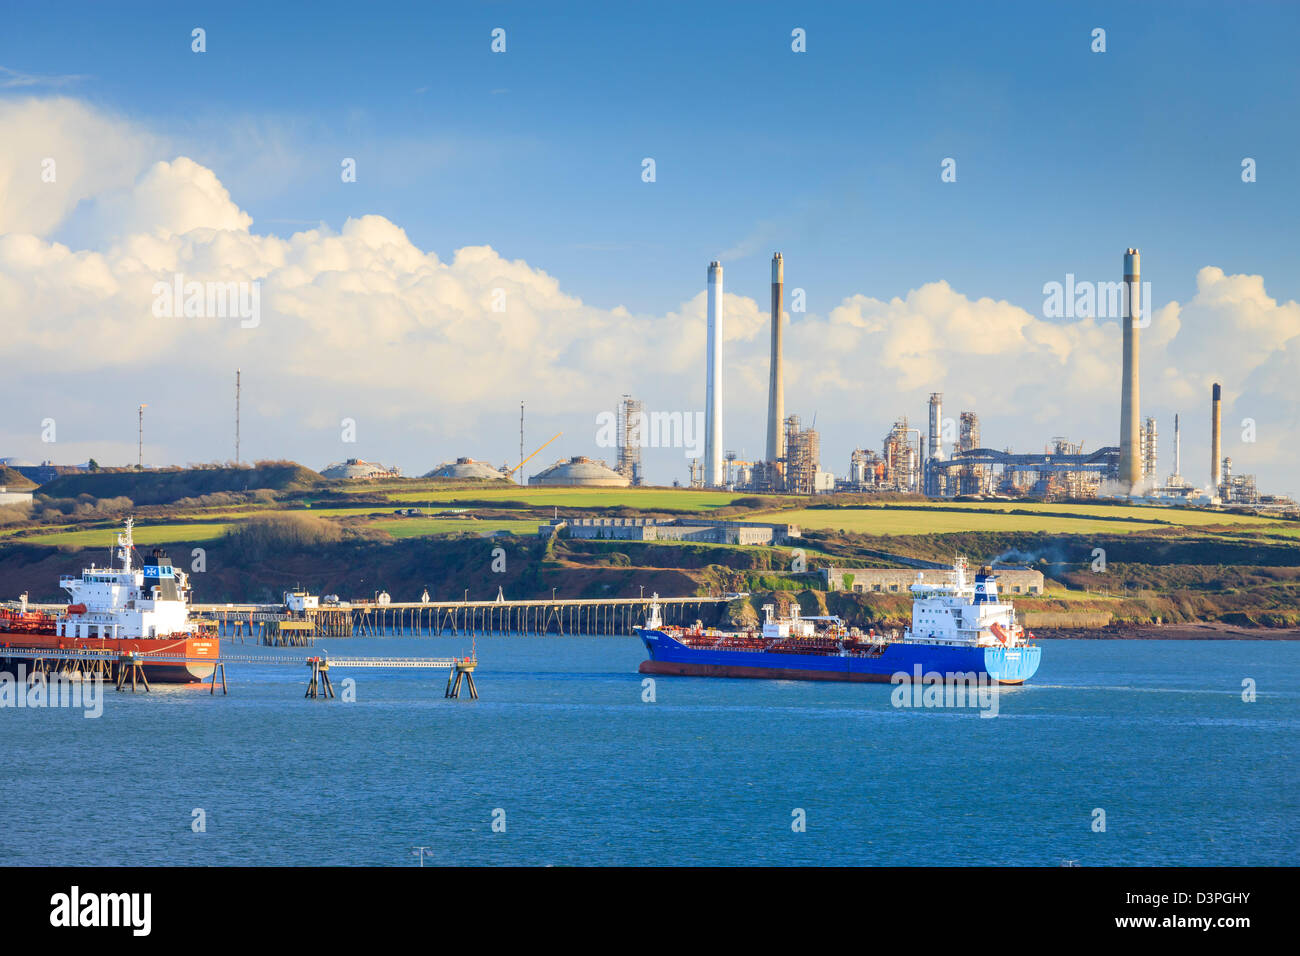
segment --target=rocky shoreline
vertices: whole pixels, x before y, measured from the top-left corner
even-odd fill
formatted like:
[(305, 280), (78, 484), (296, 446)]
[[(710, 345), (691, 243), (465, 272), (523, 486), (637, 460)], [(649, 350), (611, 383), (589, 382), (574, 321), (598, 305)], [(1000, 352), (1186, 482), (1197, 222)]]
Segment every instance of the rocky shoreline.
[(1036, 628), (1032, 631), (1038, 639), (1156, 640), (1260, 640), (1291, 641), (1300, 640), (1300, 628), (1243, 627), (1215, 622), (1161, 625), (1111, 625), (1100, 628), (1063, 629), (1059, 628)]

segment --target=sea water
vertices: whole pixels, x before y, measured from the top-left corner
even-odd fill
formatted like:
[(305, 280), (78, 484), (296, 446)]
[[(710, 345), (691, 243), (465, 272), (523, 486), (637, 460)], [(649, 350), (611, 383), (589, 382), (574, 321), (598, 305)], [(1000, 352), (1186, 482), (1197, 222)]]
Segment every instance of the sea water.
[(1295, 865), (1299, 860), (1300, 643), (1266, 641), (1048, 641), (1034, 681), (1001, 692), (994, 720), (971, 708), (895, 708), (890, 685), (643, 676), (636, 671), (645, 651), (634, 637), (512, 637), (477, 639), (479, 701), (445, 699), (446, 671), (331, 668), (335, 700), (306, 700), (307, 666), (273, 661), (325, 650), (336, 656), (451, 656), (470, 651), (467, 638), (323, 639), (314, 651), (223, 644), (227, 653), (265, 656), (268, 662), (228, 664), (229, 697), (197, 687), (155, 686), (150, 693), (106, 693), (102, 717), (86, 720), (78, 709), (0, 709), (0, 813), (7, 822), (0, 865), (421, 865), (453, 865), (967, 865)]

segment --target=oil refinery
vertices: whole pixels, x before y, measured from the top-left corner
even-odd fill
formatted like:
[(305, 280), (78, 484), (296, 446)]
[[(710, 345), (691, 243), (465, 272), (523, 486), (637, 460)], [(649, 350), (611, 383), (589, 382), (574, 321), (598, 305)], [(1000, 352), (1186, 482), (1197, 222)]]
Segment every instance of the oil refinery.
[[(452, 458), (423, 476), (429, 478), (519, 481), (538, 486), (638, 487), (644, 485), (643, 448), (691, 447), (702, 438), (696, 457), (688, 459), (689, 487), (769, 494), (815, 495), (839, 493), (913, 494), (936, 499), (970, 498), (1107, 499), (1147, 504), (1245, 508), (1276, 512), (1296, 512), (1297, 504), (1289, 497), (1260, 493), (1254, 474), (1240, 472), (1222, 447), (1223, 386), (1217, 381), (1210, 387), (1209, 463), (1203, 475), (1184, 474), (1182, 456), (1183, 414), (1172, 415), (1172, 470), (1160, 477), (1158, 420), (1141, 411), (1140, 330), (1149, 323), (1144, 319), (1139, 249), (1129, 248), (1123, 252), (1119, 287), (1121, 341), (1118, 442), (1090, 448), (1061, 434), (1052, 434), (1040, 451), (993, 447), (982, 440), (980, 413), (970, 406), (945, 419), (943, 391), (930, 391), (923, 416), (897, 415), (874, 448), (869, 442), (851, 449), (842, 475), (823, 465), (823, 448), (815, 417), (806, 425), (799, 414), (786, 414), (784, 256), (778, 251), (771, 257), (768, 384), (762, 458), (750, 459), (724, 442), (725, 305), (722, 262), (716, 259), (708, 263), (705, 324), (705, 406), (702, 412), (647, 412), (643, 401), (625, 393), (609, 416), (610, 433), (596, 442), (615, 451), (612, 461), (571, 453), (529, 476), (522, 468), (562, 436), (558, 433), (525, 457), (522, 404), (520, 408), (520, 462), (497, 467), (470, 457)], [(321, 477), (341, 481), (368, 481), (401, 477), (401, 470), (355, 457), (324, 467)], [(93, 464), (62, 466), (13, 458), (0, 460), (10, 471), (38, 484), (65, 472), (93, 470)], [(240, 374), (236, 372), (235, 431), (238, 456)], [(136, 443), (143, 449), (143, 414)]]
[[(987, 447), (981, 442), (979, 414), (974, 409), (963, 409), (956, 420), (943, 418), (943, 392), (929, 394), (925, 435), (903, 414), (894, 421), (876, 449), (861, 446), (850, 453), (847, 474), (841, 478), (822, 468), (820, 435), (814, 427), (803, 427), (799, 415), (785, 415), (785, 375), (783, 355), (784, 256), (778, 251), (771, 259), (770, 362), (764, 459), (748, 461), (734, 451), (722, 452), (722, 265), (714, 260), (708, 269), (705, 463), (691, 462), (689, 486), (769, 493), (810, 495), (839, 492), (916, 493), (935, 498), (976, 497), (1059, 499), (1117, 498), (1162, 505), (1245, 506), (1269, 510), (1293, 510), (1297, 505), (1287, 497), (1259, 494), (1253, 474), (1233, 474), (1233, 463), (1221, 450), (1222, 386), (1213, 384), (1211, 398), (1211, 462), (1203, 484), (1183, 477), (1181, 458), (1181, 414), (1173, 416), (1174, 466), (1163, 482), (1159, 476), (1157, 421), (1154, 416), (1141, 417), (1140, 330), (1144, 326), (1139, 249), (1127, 248), (1122, 256), (1122, 362), (1120, 380), (1118, 444), (1088, 449), (1064, 436), (1053, 436), (1039, 453)], [(620, 461), (634, 462), (639, 475), (639, 448), (633, 448), (634, 429), (620, 430)], [(641, 414), (640, 402), (629, 413), (627, 395), (622, 419)], [(632, 477), (631, 467), (619, 471)]]

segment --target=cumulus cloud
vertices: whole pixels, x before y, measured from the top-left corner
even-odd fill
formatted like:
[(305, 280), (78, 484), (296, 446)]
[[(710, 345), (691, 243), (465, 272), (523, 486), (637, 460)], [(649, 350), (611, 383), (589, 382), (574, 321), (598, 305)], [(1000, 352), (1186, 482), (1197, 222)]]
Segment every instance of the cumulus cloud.
[[(560, 278), (485, 245), (461, 247), (447, 260), (417, 246), (397, 222), (372, 214), (282, 237), (261, 234), (212, 170), (184, 156), (159, 157), (158, 139), (68, 99), (0, 104), (0, 126), (15, 122), (25, 159), (0, 161), (0, 315), (8, 406), (23, 409), (0, 433), (7, 455), (117, 461), (138, 402), (148, 402), (155, 461), (226, 458), (231, 379), (238, 366), (245, 381), (245, 450), (264, 457), (293, 457), (315, 467), (357, 454), (420, 471), (461, 453), (498, 461), (517, 455), (517, 401), (528, 399), (539, 445), (554, 427), (566, 436), (545, 454), (613, 454), (595, 447), (596, 415), (630, 392), (655, 410), (691, 412), (702, 407), (706, 293), (688, 289), (679, 307), (661, 315), (592, 307), (566, 290)], [(843, 473), (852, 447), (876, 447), (894, 419), (909, 411), (919, 425), (929, 391), (945, 392), (945, 414), (979, 410), (987, 443), (1035, 450), (1027, 436), (1065, 434), (1092, 447), (1116, 443), (1120, 326), (1094, 319), (1047, 320), (1005, 300), (969, 297), (938, 279), (892, 300), (852, 295), (823, 314), (794, 314), (787, 331), (786, 410), (816, 421), (823, 434), (823, 467)], [(1155, 305), (1143, 337), (1143, 413), (1199, 410), (1212, 380), (1224, 381), (1232, 414), (1252, 414), (1259, 421), (1259, 443), (1240, 452), (1240, 467), (1283, 481), (1300, 463), (1281, 430), (1295, 422), (1300, 368), (1300, 304), (1270, 299), (1261, 276), (1231, 275), (1209, 266), (1199, 272), (1193, 300)], [(766, 303), (729, 292), (725, 298), (726, 447), (756, 455), (763, 443), (769, 332)], [(258, 283), (261, 313), (255, 328), (216, 315), (158, 317), (155, 288), (177, 278), (203, 283)], [(46, 193), (30, 167), (48, 143), (58, 143), (61, 193)], [(666, 482), (685, 475), (684, 453), (676, 450), (646, 455), (651, 479)], [(39, 445), (39, 421), (58, 412), (63, 445), (57, 452)], [(358, 444), (340, 443), (340, 421), (357, 422)], [(1186, 429), (1183, 456), (1192, 461), (1198, 439)]]
[(162, 238), (190, 233), (196, 230), (247, 231), (252, 225), (252, 218), (236, 205), (213, 171), (182, 155), (171, 162), (157, 161), (132, 185), (92, 199), (74, 213), (65, 227), (67, 241), (88, 247), (100, 247), (118, 238), (141, 235)]
[(0, 233), (27, 233), (48, 236), (82, 200), (128, 186), (163, 147), (161, 139), (130, 122), (69, 98), (0, 100), (0, 128), (3, 132), (4, 148), (0, 150)]

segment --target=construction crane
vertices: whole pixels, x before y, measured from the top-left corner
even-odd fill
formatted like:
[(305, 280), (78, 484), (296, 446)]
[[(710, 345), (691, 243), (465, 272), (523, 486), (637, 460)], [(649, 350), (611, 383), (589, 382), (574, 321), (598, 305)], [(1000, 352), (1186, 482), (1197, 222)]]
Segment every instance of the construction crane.
[(515, 472), (522, 468), (525, 464), (538, 454), (542, 450), (560, 437), (563, 433), (558, 433), (538, 448), (526, 458), (523, 459), (518, 465), (511, 469), (506, 473), (507, 477), (513, 476)]

